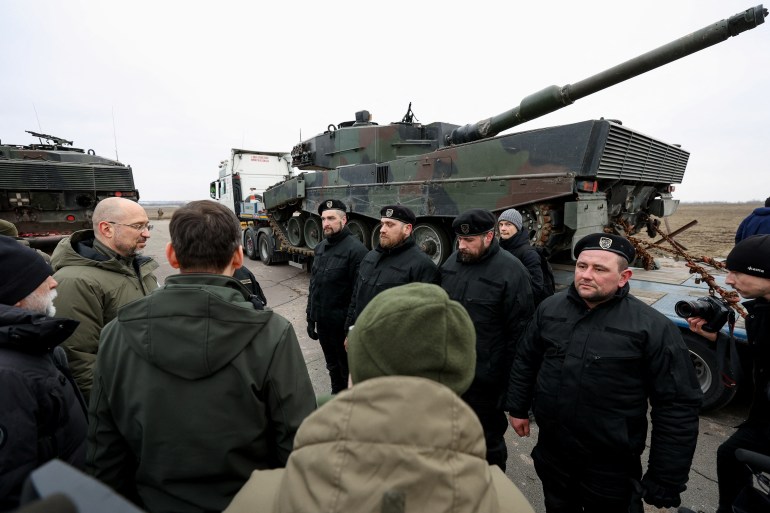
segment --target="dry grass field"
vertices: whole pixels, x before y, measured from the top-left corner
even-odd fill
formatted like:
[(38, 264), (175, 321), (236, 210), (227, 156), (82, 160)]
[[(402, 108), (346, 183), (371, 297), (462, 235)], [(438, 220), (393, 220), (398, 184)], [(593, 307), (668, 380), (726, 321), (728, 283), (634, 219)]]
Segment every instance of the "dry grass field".
[[(675, 237), (676, 240), (687, 248), (689, 254), (694, 257), (706, 256), (720, 258), (724, 258), (734, 245), (734, 238), (736, 230), (741, 221), (757, 207), (764, 206), (760, 203), (686, 203), (680, 205), (676, 213), (668, 219), (668, 228), (673, 231), (692, 221), (697, 219), (697, 224)], [(650, 240), (646, 234), (639, 234), (643, 240)], [(663, 222), (661, 226), (665, 231), (666, 227)], [(664, 246), (669, 247), (665, 242)]]

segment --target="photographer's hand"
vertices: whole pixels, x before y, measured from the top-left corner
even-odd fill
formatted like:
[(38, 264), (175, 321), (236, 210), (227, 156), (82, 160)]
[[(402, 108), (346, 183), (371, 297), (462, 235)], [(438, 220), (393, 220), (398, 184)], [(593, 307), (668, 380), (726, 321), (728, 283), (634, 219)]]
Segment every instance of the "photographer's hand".
[(708, 322), (704, 319), (699, 317), (691, 317), (686, 319), (688, 323), (690, 330), (695, 333), (703, 337), (712, 342), (715, 342), (717, 338), (717, 333), (712, 333), (704, 331), (701, 327)]

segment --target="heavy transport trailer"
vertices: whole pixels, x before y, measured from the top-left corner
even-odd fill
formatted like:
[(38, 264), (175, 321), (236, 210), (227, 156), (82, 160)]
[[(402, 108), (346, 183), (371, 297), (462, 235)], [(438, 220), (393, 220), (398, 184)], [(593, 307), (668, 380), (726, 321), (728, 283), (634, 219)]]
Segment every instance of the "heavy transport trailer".
[[(663, 314), (678, 327), (689, 350), (699, 383), (704, 394), (703, 411), (716, 410), (729, 404), (735, 396), (741, 385), (736, 376), (722, 376), (718, 367), (715, 344), (690, 331), (686, 320), (676, 315), (675, 306), (678, 301), (692, 301), (709, 295), (709, 287), (707, 283), (698, 279), (697, 274), (691, 274), (685, 264), (675, 262), (650, 271), (634, 267), (630, 283), (630, 293)], [(737, 321), (733, 332), (744, 375), (751, 375), (751, 361), (747, 345), (747, 336), (742, 317), (737, 316)], [(568, 287), (574, 280), (574, 265), (564, 264), (552, 264), (558, 291)], [(726, 288), (724, 283), (726, 274), (712, 276), (718, 286)], [(721, 331), (728, 334), (730, 329), (726, 325)]]
[(265, 244), (269, 263), (278, 255), (309, 256), (323, 237), (317, 207), (329, 199), (339, 199), (347, 205), (350, 230), (370, 249), (377, 243), (381, 207), (396, 203), (410, 207), (419, 217), (413, 233), (418, 244), (439, 265), (453, 250), (451, 223), (456, 215), (469, 208), (485, 208), (497, 213), (512, 207), (519, 209), (533, 245), (546, 247), (551, 254), (567, 254), (582, 236), (611, 226), (630, 236), (676, 211), (678, 204), (671, 191), (682, 180), (690, 153), (677, 145), (665, 143), (608, 118), (501, 135), (500, 132), (559, 109), (579, 99), (713, 45), (764, 23), (767, 12), (761, 5), (715, 23), (609, 69), (570, 85), (548, 87), (523, 99), (519, 105), (496, 116), (463, 127), (445, 122), (416, 123), (410, 107), (401, 121), (384, 125), (373, 123), (367, 110), (356, 113), (356, 120), (328, 126), (326, 131), (293, 147), (291, 165), (303, 172), (267, 189), (263, 195), (270, 228), (274, 232), (273, 245)]
[(75, 231), (92, 227), (92, 210), (100, 200), (110, 197), (124, 197), (138, 202), (139, 193), (135, 186), (131, 167), (117, 161), (98, 156), (90, 149), (86, 151), (72, 146), (73, 142), (54, 136), (28, 131), (32, 136), (40, 139), (40, 144), (23, 145), (0, 143), (0, 218), (15, 224), (21, 237), (27, 240), (31, 247), (51, 252), (60, 239)]

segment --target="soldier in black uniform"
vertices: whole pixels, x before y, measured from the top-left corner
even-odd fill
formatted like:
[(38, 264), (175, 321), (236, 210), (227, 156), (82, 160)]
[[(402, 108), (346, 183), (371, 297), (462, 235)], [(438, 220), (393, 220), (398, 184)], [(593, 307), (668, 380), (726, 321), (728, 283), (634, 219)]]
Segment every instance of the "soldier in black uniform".
[[(624, 237), (599, 232), (582, 238), (575, 246), (576, 262), (574, 283), (567, 290), (545, 299), (539, 306), (520, 343), (512, 370), (506, 407), (517, 435), (529, 436), (528, 410), (534, 396), (534, 412), (539, 428), (538, 442), (531, 455), (543, 485), (546, 512), (585, 512), (598, 513), (642, 511), (641, 497), (658, 508), (679, 506), (681, 492), (685, 490), (698, 433), (698, 415), (703, 397), (686, 346), (676, 325), (656, 310), (629, 294), (630, 264), (635, 258), (634, 248)], [(651, 408), (652, 429), (648, 467), (643, 480), (640, 457), (646, 446), (648, 401)]]
[(496, 220), (491, 212), (481, 209), (472, 209), (461, 214), (453, 221), (453, 228), (457, 234), (458, 248), (441, 267), (442, 286), (451, 298), (462, 304), (468, 311), (476, 329), (477, 358), (475, 378), (463, 398), (475, 411), (483, 426), (487, 447), (487, 461), (505, 470), (507, 457), (504, 435), (508, 425), (503, 404), (516, 345), (533, 313), (534, 307), (528, 272), (521, 262), (506, 251), (502, 251), (494, 235)]
[(420, 282), (438, 284), (440, 280), (439, 270), (433, 262), (416, 244), (411, 236), (412, 230), (417, 218), (409, 208), (399, 205), (391, 205), (381, 208), (381, 223), (378, 246), (367, 254), (361, 263), (357, 280), (348, 312), (345, 326), (346, 330), (353, 326), (358, 316), (373, 297), (384, 290), (407, 283)]
[(319, 340), (323, 351), (331, 381), (331, 393), (335, 394), (347, 388), (349, 370), (344, 343), (346, 336), (345, 321), (360, 263), (368, 251), (345, 225), (347, 223), (346, 208), (343, 202), (335, 199), (323, 202), (318, 209), (325, 239), (315, 247), (308, 297), (307, 312), (307, 333), (311, 339)]

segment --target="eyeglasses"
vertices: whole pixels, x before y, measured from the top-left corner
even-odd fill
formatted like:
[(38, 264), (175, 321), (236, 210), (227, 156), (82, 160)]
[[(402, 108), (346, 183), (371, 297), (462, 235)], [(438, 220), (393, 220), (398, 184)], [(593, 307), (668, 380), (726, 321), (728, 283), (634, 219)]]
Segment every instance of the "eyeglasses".
[(111, 221), (107, 221), (108, 223), (118, 225), (129, 227), (140, 232), (149, 231), (153, 230), (153, 225), (149, 223), (143, 224), (127, 224), (116, 222)]

